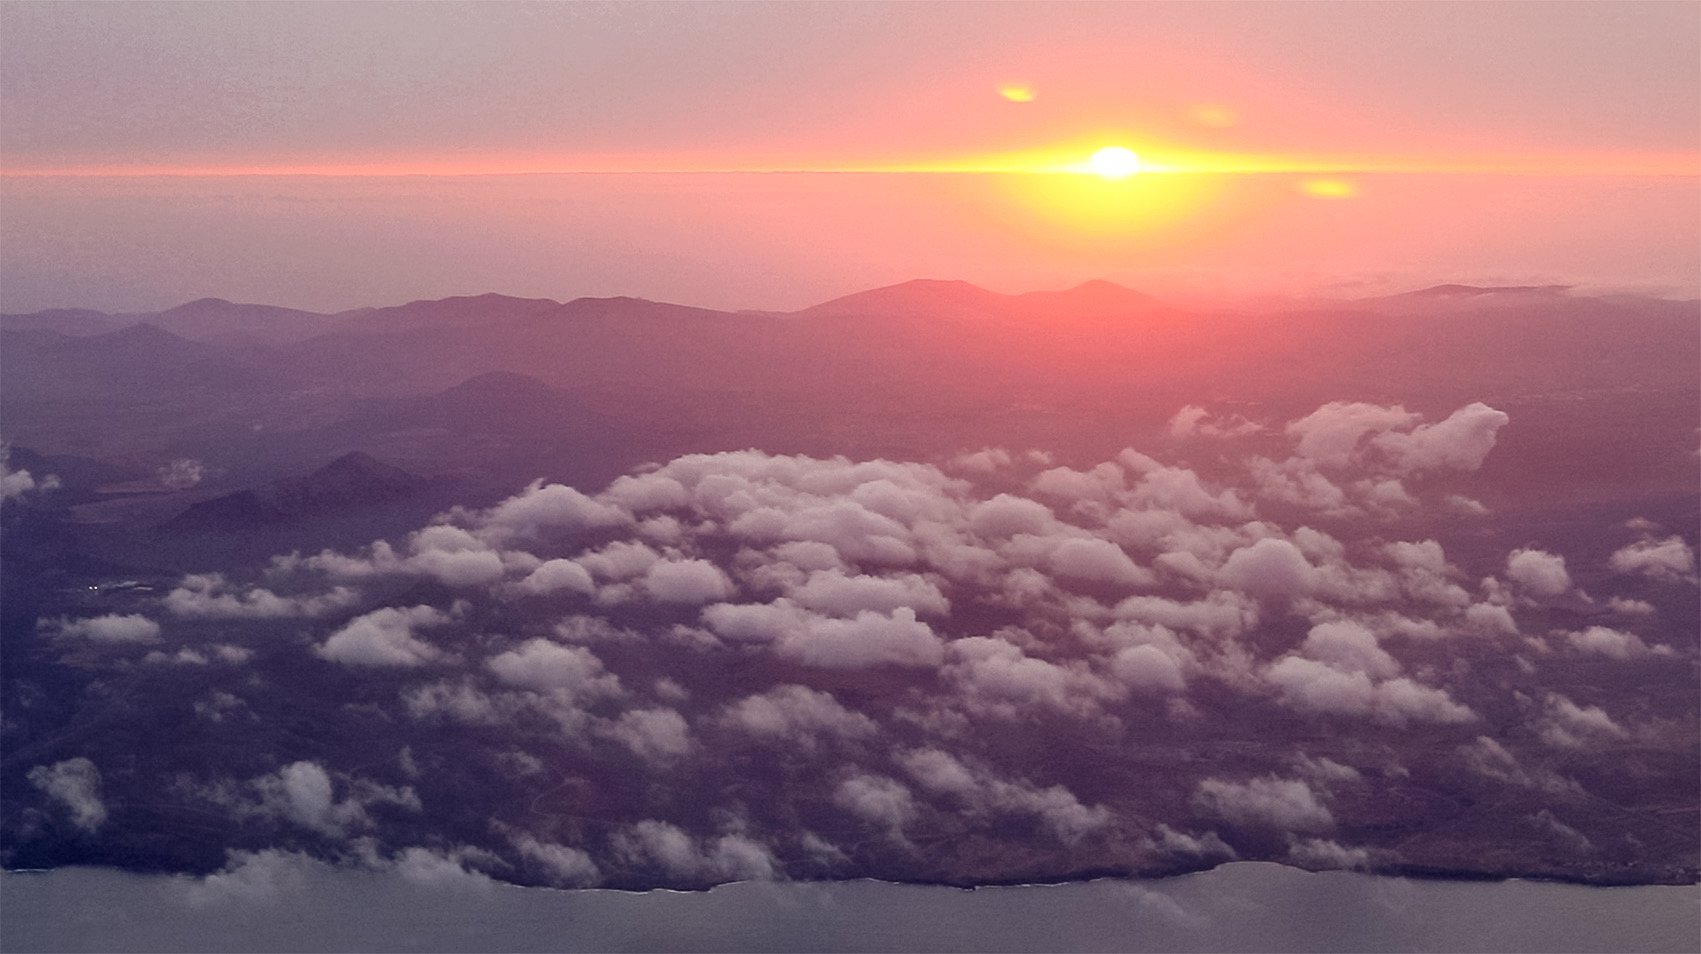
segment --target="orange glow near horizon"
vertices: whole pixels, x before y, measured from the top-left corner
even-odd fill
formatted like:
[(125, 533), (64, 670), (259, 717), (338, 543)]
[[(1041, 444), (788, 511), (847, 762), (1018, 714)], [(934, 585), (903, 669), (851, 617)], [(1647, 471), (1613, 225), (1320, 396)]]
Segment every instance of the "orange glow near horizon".
[(1334, 199), (1341, 199), (1357, 197), (1359, 190), (1355, 184), (1337, 179), (1313, 179), (1305, 182), (1301, 185), (1301, 189), (1307, 194), (1317, 198)]
[(972, 174), (981, 173), (1106, 175), (1095, 156), (1119, 149), (1138, 156), (1137, 169), (1142, 175), (1174, 173), (1255, 175), (1288, 174), (1325, 177), (1359, 174), (1495, 174), (1541, 176), (1701, 176), (1701, 155), (1655, 153), (1408, 156), (1243, 153), (1179, 148), (1122, 134), (1079, 139), (1052, 147), (1009, 153), (942, 157), (696, 156), (621, 155), (379, 159), (312, 162), (70, 164), (25, 166), (0, 161), (0, 177), (166, 177), (299, 176), (339, 177), (482, 176), (569, 174), (792, 173)]

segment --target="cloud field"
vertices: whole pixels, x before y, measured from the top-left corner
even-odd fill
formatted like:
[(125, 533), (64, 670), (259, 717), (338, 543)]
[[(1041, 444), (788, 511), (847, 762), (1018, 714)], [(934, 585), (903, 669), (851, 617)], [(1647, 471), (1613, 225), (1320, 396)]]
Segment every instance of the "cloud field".
[(43, 761), (28, 774), (37, 796), (28, 825), (112, 834), (144, 788), (226, 825), (230, 880), (279, 850), (432, 878), (489, 878), (566, 886), (702, 885), (734, 880), (863, 876), (1000, 880), (1185, 870), (1245, 857), (1319, 868), (1415, 868), (1457, 860), (1462, 840), (1505, 841), (1536, 867), (1642, 859), (1667, 831), (1657, 806), (1693, 797), (1694, 699), (1641, 704), (1611, 686), (1694, 677), (1696, 638), (1668, 608), (1692, 602), (1697, 579), (1692, 545), (1646, 519), (1609, 530), (1622, 540), (1603, 562), (1523, 544), (1461, 564), (1435, 536), (1474, 540), (1496, 517), (1456, 488), (1490, 455), (1509, 415), (1478, 402), (1435, 421), (1397, 407), (1335, 402), (1284, 425), (1186, 407), (1169, 428), (1183, 453), (1232, 461), (1211, 476), (1131, 449), (1086, 470), (1053, 465), (1044, 453), (987, 449), (938, 464), (776, 456), (754, 450), (685, 456), (620, 478), (597, 494), (540, 482), (486, 510), (455, 509), (407, 536), (348, 552), (279, 555), (253, 579), (194, 574), (134, 612), (41, 623), (56, 641), (186, 685), (177, 745), (249, 746), (240, 760), (114, 775), (99, 751)]

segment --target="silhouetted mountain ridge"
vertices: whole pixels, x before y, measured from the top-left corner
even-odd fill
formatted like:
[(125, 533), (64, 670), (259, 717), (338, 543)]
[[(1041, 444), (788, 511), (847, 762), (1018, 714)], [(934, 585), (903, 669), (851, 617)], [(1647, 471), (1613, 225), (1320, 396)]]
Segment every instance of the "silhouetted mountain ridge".
[(348, 453), (305, 476), (283, 478), (258, 488), (240, 491), (197, 503), (159, 528), (169, 533), (237, 533), (286, 523), (305, 517), (323, 516), (402, 501), (430, 487), (431, 481), (357, 451)]

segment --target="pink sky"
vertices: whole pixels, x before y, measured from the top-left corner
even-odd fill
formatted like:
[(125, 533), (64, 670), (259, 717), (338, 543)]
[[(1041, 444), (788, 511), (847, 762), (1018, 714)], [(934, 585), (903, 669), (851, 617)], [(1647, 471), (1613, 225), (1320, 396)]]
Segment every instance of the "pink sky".
[[(62, 306), (149, 310), (208, 295), (326, 310), (487, 291), (551, 297), (628, 294), (720, 307), (791, 309), (861, 288), (918, 277), (964, 278), (1006, 292), (1107, 278), (1161, 293), (1317, 292), (1370, 295), (1440, 281), (1575, 283), (1695, 295), (1701, 287), (1701, 6), (1686, 3), (596, 4), (11, 4), (0, 6), (0, 303), (8, 312)], [(1208, 164), (1229, 157), (1262, 175), (1139, 175), (1114, 185), (1065, 175), (677, 174), (680, 170), (979, 168), (1000, 157), (1040, 154), (1077, 160), (1107, 144)], [(461, 172), (549, 169), (624, 171), (621, 175), (383, 176), (448, 168)], [(356, 176), (203, 174), (243, 170), (362, 173)], [(1350, 196), (1317, 198), (1306, 186), (1322, 177)], [(998, 93), (1015, 84), (1034, 94), (1022, 103)]]

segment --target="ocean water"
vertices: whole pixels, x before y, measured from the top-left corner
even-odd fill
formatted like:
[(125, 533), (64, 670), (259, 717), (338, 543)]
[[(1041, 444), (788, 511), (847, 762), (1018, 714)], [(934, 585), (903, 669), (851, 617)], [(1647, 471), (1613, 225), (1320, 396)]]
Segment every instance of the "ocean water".
[(1155, 881), (1104, 880), (1066, 885), (961, 889), (864, 881), (829, 883), (739, 883), (697, 893), (526, 889), (463, 876), (411, 881), (393, 873), (335, 869), (313, 863), (209, 880), (83, 868), (0, 873), (0, 949), (7, 951), (1506, 951), (1695, 951), (1701, 948), (1701, 886), (1608, 888), (1533, 882), (1453, 882), (1388, 878), (1343, 872), (1311, 873), (1266, 863), (1234, 863), (1209, 872)]

